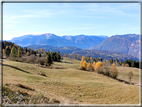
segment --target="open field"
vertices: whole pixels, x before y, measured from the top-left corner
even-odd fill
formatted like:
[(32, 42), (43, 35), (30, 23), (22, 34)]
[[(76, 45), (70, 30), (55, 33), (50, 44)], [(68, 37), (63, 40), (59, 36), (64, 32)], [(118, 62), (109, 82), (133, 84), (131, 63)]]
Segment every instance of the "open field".
[[(54, 62), (53, 66), (63, 67), (67, 69), (51, 69), (38, 67), (37, 65), (25, 63), (10, 61), (4, 61), (3, 64), (3, 84), (12, 84), (8, 86), (13, 90), (20, 90), (28, 93), (32, 95), (35, 95), (40, 93), (44, 94), (44, 96), (57, 99), (62, 103), (73, 104), (71, 103), (78, 104), (139, 104), (139, 86), (126, 84), (117, 80), (111, 78), (100, 74), (98, 74), (95, 72), (90, 72), (79, 70), (78, 69), (80, 65), (80, 61), (72, 59), (64, 58), (64, 62)], [(123, 67), (117, 67), (118, 73), (118, 77), (119, 79), (123, 79), (128, 82), (128, 77), (127, 75), (129, 71), (132, 71), (134, 75), (132, 79), (132, 83), (139, 84), (139, 69), (135, 68)], [(34, 91), (28, 90), (17, 86), (15, 85), (19, 83), (29, 87), (36, 90)], [(39, 73), (43, 73), (47, 75), (45, 76), (47, 77), (39, 75)]]

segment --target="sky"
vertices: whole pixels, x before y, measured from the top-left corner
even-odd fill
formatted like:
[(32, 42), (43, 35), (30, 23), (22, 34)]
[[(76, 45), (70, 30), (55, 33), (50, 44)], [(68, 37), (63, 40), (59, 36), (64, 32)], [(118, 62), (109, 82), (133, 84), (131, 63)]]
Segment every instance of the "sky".
[(10, 40), (15, 37), (23, 36), (24, 35), (31, 34), (35, 35), (47, 33), (52, 33), (59, 36), (67, 35), (71, 35), (73, 36), (82, 34), (87, 35), (100, 35), (109, 36), (127, 34), (140, 34), (140, 4), (138, 3), (3, 3), (3, 40)]

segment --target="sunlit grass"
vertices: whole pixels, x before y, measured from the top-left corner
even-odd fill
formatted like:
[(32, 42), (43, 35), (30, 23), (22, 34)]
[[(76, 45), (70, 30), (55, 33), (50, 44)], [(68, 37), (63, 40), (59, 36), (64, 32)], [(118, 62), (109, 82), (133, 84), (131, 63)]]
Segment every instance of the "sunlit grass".
[[(77, 69), (80, 65), (80, 61), (72, 59), (66, 58), (65, 57), (64, 62), (53, 62), (55, 63), (51, 66), (57, 66), (66, 68), (68, 69), (54, 69), (42, 68), (32, 64), (18, 62), (8, 61), (2, 63), (13, 66), (22, 69), (23, 71), (7, 66), (3, 66), (3, 80), (4, 84), (7, 83), (15, 84), (19, 83), (23, 85), (28, 86), (36, 90), (35, 92), (19, 88), (13, 85), (12, 89), (14, 90), (19, 89), (24, 91), (24, 90), (30, 94), (36, 94), (36, 92), (40, 92), (44, 93), (44, 95), (49, 97), (51, 98), (55, 98), (61, 101), (61, 102), (65, 102), (65, 98), (73, 101), (73, 103), (88, 104), (139, 104), (139, 86), (133, 85), (125, 84), (109, 77), (99, 74), (95, 72), (89, 72)], [(132, 82), (137, 83), (139, 83), (139, 69), (135, 68), (134, 68), (117, 67), (118, 73), (118, 78), (122, 79), (123, 77), (122, 73), (124, 72), (124, 77), (126, 81), (128, 79), (127, 74), (130, 70), (134, 73), (134, 77), (132, 78)], [(41, 73), (39, 72), (45, 73), (47, 77), (42, 76), (37, 73)], [(22, 72), (26, 71), (31, 73)]]

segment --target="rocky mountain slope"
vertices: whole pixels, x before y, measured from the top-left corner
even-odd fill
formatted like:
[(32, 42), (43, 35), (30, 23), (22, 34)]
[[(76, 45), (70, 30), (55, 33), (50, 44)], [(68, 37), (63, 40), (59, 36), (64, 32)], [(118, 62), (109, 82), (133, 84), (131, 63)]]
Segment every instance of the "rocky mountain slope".
[(119, 52), (126, 53), (128, 54), (136, 57), (139, 58), (140, 51), (139, 48), (140, 44), (139, 35), (135, 34), (128, 34), (124, 35), (117, 35), (110, 37), (106, 39), (102, 42), (96, 46), (94, 46), (88, 49), (91, 50), (105, 50)]

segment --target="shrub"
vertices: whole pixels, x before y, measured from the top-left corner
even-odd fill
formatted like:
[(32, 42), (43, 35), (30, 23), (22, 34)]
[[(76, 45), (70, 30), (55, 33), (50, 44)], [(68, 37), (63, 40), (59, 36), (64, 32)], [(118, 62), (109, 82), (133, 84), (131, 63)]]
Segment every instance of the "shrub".
[(99, 73), (103, 73), (103, 63), (101, 62), (97, 62), (95, 65), (95, 69), (94, 67), (95, 71), (97, 71)]
[(129, 64), (127, 63), (126, 62), (125, 67), (129, 67)]
[(28, 57), (28, 62), (30, 63), (34, 63), (34, 65), (37, 61), (37, 57), (35, 55), (31, 55), (29, 56)]
[(96, 64), (94, 60), (93, 65), (93, 67), (95, 67), (95, 63)]
[(16, 60), (14, 61), (22, 62), (22, 59), (20, 58), (16, 58)]
[(108, 66), (104, 66), (103, 73), (104, 75), (109, 76), (110, 76), (110, 68)]
[(125, 67), (125, 65), (126, 64), (122, 63), (122, 67)]
[(110, 73), (110, 77), (115, 78), (117, 77), (118, 73), (116, 69), (116, 66), (113, 62), (112, 67), (112, 71)]
[(28, 57), (30, 54), (28, 50), (26, 54)]
[(92, 64), (90, 62), (88, 65), (88, 69), (89, 71), (93, 71), (94, 70)]
[(42, 73), (38, 73), (39, 75), (47, 77), (46, 74), (41, 72)]
[(41, 57), (39, 58), (38, 59), (38, 63), (42, 65), (44, 65), (46, 58), (45, 57)]
[(110, 61), (106, 60), (107, 61), (103, 61), (104, 67), (103, 74), (107, 76), (111, 76), (110, 73), (111, 75), (111, 70), (109, 66), (111, 66), (111, 65)]
[(104, 63), (104, 66), (111, 66), (111, 65), (110, 61), (106, 60)]
[(21, 57), (22, 61), (22, 62), (26, 62), (27, 64), (28, 60), (28, 57), (27, 56), (23, 56)]

